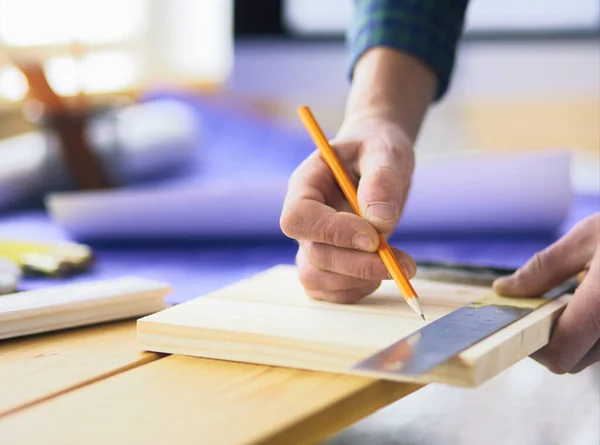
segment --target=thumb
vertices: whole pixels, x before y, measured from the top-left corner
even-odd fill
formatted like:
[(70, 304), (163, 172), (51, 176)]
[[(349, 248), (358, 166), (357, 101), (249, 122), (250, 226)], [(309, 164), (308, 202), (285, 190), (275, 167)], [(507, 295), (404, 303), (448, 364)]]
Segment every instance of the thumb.
[(536, 254), (523, 266), (510, 276), (499, 278), (493, 284), (494, 291), (502, 295), (520, 297), (532, 297), (539, 296), (572, 277), (583, 270), (592, 258), (597, 245), (594, 226), (586, 221), (582, 221), (563, 237), (547, 248)]
[(410, 182), (410, 174), (411, 168), (402, 168), (401, 163), (402, 156), (398, 150), (391, 149), (378, 151), (367, 151), (360, 157), (359, 164), (360, 179), (357, 191), (359, 204), (363, 217), (381, 233), (389, 233), (393, 231), (398, 223), (402, 209), (404, 205)]

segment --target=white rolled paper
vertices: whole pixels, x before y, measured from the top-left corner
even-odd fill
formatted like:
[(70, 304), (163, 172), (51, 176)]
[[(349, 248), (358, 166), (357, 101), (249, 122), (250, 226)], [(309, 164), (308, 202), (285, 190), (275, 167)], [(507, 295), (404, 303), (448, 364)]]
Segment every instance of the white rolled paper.
[[(131, 184), (180, 166), (184, 166), (194, 160), (198, 151), (197, 145), (200, 137), (199, 124), (191, 108), (175, 100), (162, 99), (129, 106), (92, 118), (87, 129), (92, 148), (99, 156), (111, 179), (119, 185)], [(0, 141), (0, 211), (15, 205), (27, 204), (34, 200), (38, 200), (48, 192), (72, 189), (70, 176), (60, 156), (57, 138), (48, 132), (34, 131)]]
[[(419, 162), (414, 174), (411, 192), (397, 232), (406, 233), (469, 232), (547, 231), (556, 229), (568, 214), (571, 201), (570, 154), (566, 149), (503, 153), (478, 153)], [(235, 179), (200, 184), (193, 187), (126, 189), (93, 192), (57, 193), (49, 197), (47, 204), (54, 219), (77, 240), (205, 238), (227, 236), (233, 237), (280, 236), (279, 220), (288, 178), (275, 177), (256, 181), (239, 181)]]

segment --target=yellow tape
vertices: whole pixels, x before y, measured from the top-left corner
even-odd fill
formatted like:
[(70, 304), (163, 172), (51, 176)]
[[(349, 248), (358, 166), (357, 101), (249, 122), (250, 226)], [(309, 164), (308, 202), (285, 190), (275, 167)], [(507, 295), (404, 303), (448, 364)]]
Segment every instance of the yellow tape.
[(582, 281), (579, 279), (570, 279), (561, 285), (557, 286), (541, 297), (532, 298), (522, 297), (504, 297), (493, 292), (468, 305), (468, 307), (477, 308), (488, 306), (501, 306), (535, 310), (547, 303), (553, 298), (556, 298), (563, 295), (572, 295), (577, 286)]
[(7, 259), (16, 263), (24, 269), (51, 275), (66, 273), (72, 270), (85, 269), (93, 260), (92, 250), (87, 246), (80, 244), (69, 242), (60, 242), (48, 243), (24, 241), (6, 240), (0, 240), (0, 257)]
[(543, 298), (532, 298), (510, 297), (505, 297), (494, 294), (490, 294), (468, 305), (468, 307), (478, 308), (482, 307), (495, 305), (498, 306), (504, 306), (520, 308), (527, 308), (535, 310), (547, 303), (550, 300)]

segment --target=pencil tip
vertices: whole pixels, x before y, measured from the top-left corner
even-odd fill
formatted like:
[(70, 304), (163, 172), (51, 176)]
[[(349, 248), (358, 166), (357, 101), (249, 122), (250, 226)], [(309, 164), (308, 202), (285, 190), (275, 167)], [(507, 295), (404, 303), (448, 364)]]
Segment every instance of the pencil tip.
[(421, 314), (421, 317), (425, 322), (426, 320), (423, 314)]

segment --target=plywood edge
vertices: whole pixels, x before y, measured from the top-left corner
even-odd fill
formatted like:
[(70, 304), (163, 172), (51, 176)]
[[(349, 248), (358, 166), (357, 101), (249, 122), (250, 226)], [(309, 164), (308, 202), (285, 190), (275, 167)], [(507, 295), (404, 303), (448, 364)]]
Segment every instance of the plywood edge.
[(242, 334), (212, 329), (183, 326), (167, 325), (163, 323), (140, 319), (137, 323), (138, 344), (142, 350), (163, 353), (220, 360), (339, 374), (405, 383), (423, 385), (431, 383), (439, 383), (467, 387), (474, 386), (473, 368), (459, 358), (454, 358), (434, 371), (419, 377), (400, 376), (392, 381), (388, 376), (382, 376), (375, 373), (370, 374), (352, 369), (358, 361), (374, 352), (372, 348), (358, 347), (331, 343), (286, 339), (284, 344), (280, 339), (260, 334)]
[(512, 325), (504, 329), (488, 339), (474, 346), (459, 356), (463, 360), (468, 363), (472, 371), (473, 386), (478, 386), (499, 374), (511, 366), (528, 357), (533, 353), (548, 344), (554, 324), (572, 297), (572, 295), (566, 295), (552, 301), (537, 309), (527, 316), (517, 321)]
[(137, 322), (137, 334), (138, 346), (145, 351), (182, 355), (238, 362), (326, 372), (341, 372), (357, 361), (355, 357), (368, 354), (370, 349), (362, 347), (344, 345), (333, 343), (286, 339), (284, 344), (280, 339), (261, 334), (238, 333), (223, 330), (171, 325), (140, 318)]

